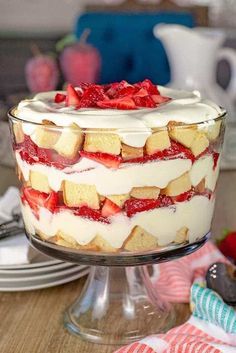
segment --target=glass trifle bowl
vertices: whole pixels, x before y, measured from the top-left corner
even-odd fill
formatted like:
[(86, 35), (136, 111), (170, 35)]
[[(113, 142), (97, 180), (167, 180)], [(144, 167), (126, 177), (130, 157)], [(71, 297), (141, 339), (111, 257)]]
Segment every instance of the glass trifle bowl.
[[(62, 260), (92, 265), (91, 272), (80, 298), (66, 311), (65, 324), (69, 330), (88, 340), (99, 343), (127, 343), (155, 332), (163, 332), (174, 325), (176, 316), (175, 309), (157, 288), (156, 267), (151, 275), (147, 265), (169, 260), (186, 255), (200, 247), (208, 239), (214, 209), (216, 184), (219, 172), (220, 156), (224, 130), (225, 111), (213, 103), (203, 99), (197, 94), (154, 86), (148, 79), (139, 83), (131, 85), (124, 81), (109, 85), (82, 85), (76, 89), (69, 84), (66, 92), (50, 92), (38, 94), (32, 99), (23, 101), (9, 113), (13, 147), (16, 159), (18, 176), (22, 184), (21, 195), (22, 212), (28, 239), (37, 249)], [(114, 319), (118, 322), (118, 326), (111, 325)]]

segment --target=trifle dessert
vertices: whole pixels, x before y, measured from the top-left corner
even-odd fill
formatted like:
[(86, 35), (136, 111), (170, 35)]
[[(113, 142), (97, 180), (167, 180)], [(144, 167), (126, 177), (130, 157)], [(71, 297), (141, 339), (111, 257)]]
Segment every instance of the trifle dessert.
[(108, 252), (138, 252), (169, 249), (195, 242), (203, 237), (209, 232), (214, 208), (216, 183), (218, 178), (225, 111), (213, 103), (204, 99), (198, 94), (156, 86), (149, 79), (133, 84), (124, 81), (106, 85), (82, 84), (77, 88), (69, 84), (66, 91), (39, 93), (32, 99), (23, 100), (10, 113), (14, 152), (17, 164), (18, 175), (22, 183), (21, 196), (23, 217), (28, 234), (59, 245), (87, 251)]

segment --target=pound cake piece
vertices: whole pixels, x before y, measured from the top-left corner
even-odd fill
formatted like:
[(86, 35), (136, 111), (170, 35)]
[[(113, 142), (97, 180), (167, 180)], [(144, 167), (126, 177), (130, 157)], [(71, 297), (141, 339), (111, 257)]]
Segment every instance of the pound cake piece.
[(131, 196), (128, 194), (121, 194), (117, 195), (109, 195), (105, 197), (110, 200), (118, 206), (118, 207), (123, 208), (125, 201)]
[(30, 171), (30, 176), (29, 178), (30, 184), (32, 188), (41, 192), (50, 193), (51, 191), (51, 189), (49, 185), (47, 176), (37, 171)]
[(186, 226), (182, 227), (177, 231), (176, 236), (174, 242), (178, 244), (181, 244), (186, 242), (187, 240), (188, 242), (188, 234), (189, 230)]
[(222, 123), (221, 120), (217, 120), (219, 121), (216, 121), (211, 125), (208, 126), (206, 130), (206, 133), (209, 140), (212, 141), (216, 140), (220, 133), (221, 123)]
[(190, 190), (192, 185), (191, 186), (191, 182), (188, 171), (187, 173), (185, 173), (179, 177), (175, 179), (170, 182), (169, 183), (166, 188), (162, 190), (162, 194), (164, 194), (168, 196), (177, 196), (185, 192)]
[(18, 144), (23, 143), (24, 139), (24, 134), (22, 126), (22, 123), (20, 122), (17, 122), (13, 123), (13, 131), (15, 139), (15, 142)]
[(130, 193), (131, 196), (138, 199), (157, 199), (160, 193), (160, 189), (157, 187), (151, 186), (149, 187), (133, 187)]
[(54, 147), (55, 150), (62, 156), (68, 158), (74, 158), (78, 153), (78, 152), (82, 147), (84, 138), (82, 130), (75, 124), (74, 124), (69, 127), (65, 128), (64, 128), (60, 136), (60, 137)]
[(82, 184), (76, 184), (70, 181), (64, 181), (63, 184), (63, 196), (64, 202), (67, 206), (72, 207), (74, 207), (87, 206), (94, 209), (99, 209), (100, 205), (99, 204), (99, 196), (94, 185)]
[(153, 249), (158, 247), (158, 239), (139, 226), (135, 226), (131, 232), (129, 236), (125, 241), (123, 245), (123, 248), (128, 251), (139, 251)]
[(198, 131), (190, 147), (190, 148), (192, 152), (195, 157), (199, 156), (202, 152), (204, 152), (209, 145), (209, 141), (204, 132), (202, 132)]
[(45, 148), (49, 149), (53, 148), (57, 141), (58, 141), (60, 134), (60, 132), (56, 130), (56, 125), (53, 123), (46, 120), (43, 121), (44, 125), (40, 126), (37, 126), (37, 127), (34, 133), (33, 139), (36, 144), (41, 148)]
[(139, 148), (130, 146), (125, 144), (122, 144), (122, 147), (121, 152), (123, 160), (128, 160), (136, 158), (143, 157), (143, 154), (144, 152), (142, 147)]
[(116, 134), (110, 133), (105, 133), (102, 129), (100, 133), (99, 131), (93, 133), (91, 132), (86, 133), (85, 135), (84, 150), (88, 152), (98, 152), (107, 153), (115, 155), (120, 155), (121, 145), (120, 137)]
[(169, 136), (167, 130), (162, 130), (155, 132), (150, 136), (148, 138), (146, 142), (146, 151), (148, 155), (154, 154), (156, 152), (161, 151), (170, 147), (171, 145)]
[(193, 142), (197, 132), (197, 127), (196, 125), (185, 127), (183, 126), (185, 125), (177, 125), (173, 122), (172, 121), (169, 125), (169, 134), (172, 139), (180, 143), (184, 146), (188, 148), (190, 148)]

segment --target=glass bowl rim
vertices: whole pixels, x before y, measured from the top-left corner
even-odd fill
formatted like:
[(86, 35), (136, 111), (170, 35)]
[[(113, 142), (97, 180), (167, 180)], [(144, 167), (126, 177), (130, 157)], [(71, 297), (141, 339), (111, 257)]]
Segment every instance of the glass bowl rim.
[[(129, 127), (125, 128), (119, 127), (110, 128), (98, 127), (78, 127), (78, 131), (94, 132), (98, 131), (99, 133), (103, 131), (108, 132), (110, 131), (114, 133), (114, 131), (125, 132), (138, 132), (136, 133), (150, 131), (150, 129), (166, 130), (170, 124), (168, 124), (164, 126), (157, 126), (135, 127)], [(30, 124), (37, 126), (42, 126), (46, 128), (54, 130), (61, 129), (70, 128), (72, 124), (68, 125), (56, 125), (45, 124), (41, 122), (30, 121), (17, 117), (14, 113), (18, 106), (13, 106), (7, 113), (9, 120), (14, 121)], [(175, 127), (180, 128), (185, 128), (193, 126), (205, 127), (212, 124), (213, 121), (215, 123), (220, 120), (224, 121), (227, 115), (227, 110), (223, 109), (222, 113), (213, 119), (198, 122), (186, 123), (178, 121), (172, 120), (175, 123)], [(73, 130), (76, 131), (76, 126)], [(85, 117), (88, 114), (84, 114)], [(101, 115), (103, 114), (98, 114)]]

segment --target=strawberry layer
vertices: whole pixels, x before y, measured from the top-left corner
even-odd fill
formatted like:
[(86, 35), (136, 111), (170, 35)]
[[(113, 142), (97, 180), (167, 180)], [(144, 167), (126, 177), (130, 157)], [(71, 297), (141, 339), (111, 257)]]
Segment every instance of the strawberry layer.
[(75, 239), (81, 245), (87, 245), (98, 233), (115, 248), (120, 248), (129, 235), (134, 226), (139, 225), (147, 231), (157, 237), (159, 246), (165, 246), (174, 241), (177, 232), (180, 228), (186, 226), (189, 230), (189, 241), (192, 242), (202, 237), (209, 232), (214, 206), (214, 197), (210, 198), (200, 195), (196, 195), (188, 201), (178, 203), (168, 207), (157, 208), (139, 213), (130, 218), (124, 212), (113, 215), (109, 219), (109, 223), (91, 220), (90, 218), (82, 217), (77, 215), (71, 210), (62, 208), (60, 211), (53, 213), (44, 207), (39, 208), (37, 216), (27, 203), (22, 204), (23, 215), (27, 230), (34, 235), (38, 231), (42, 232), (47, 239), (54, 236), (60, 231)]
[(170, 160), (154, 161), (143, 164), (137, 164), (128, 163), (121, 165), (119, 169), (115, 170), (107, 168), (101, 164), (87, 158), (83, 158), (76, 164), (63, 170), (59, 170), (51, 166), (44, 165), (40, 163), (30, 164), (23, 160), (18, 152), (16, 152), (16, 158), (18, 166), (27, 182), (29, 179), (30, 171), (36, 171), (41, 173), (47, 175), (49, 184), (52, 190), (57, 191), (61, 189), (63, 180), (67, 180), (79, 184), (91, 184), (95, 185), (98, 193), (102, 195), (107, 195), (128, 193), (133, 187), (154, 186), (161, 188), (165, 188), (171, 180), (174, 180), (186, 172), (190, 172), (190, 178), (194, 187), (204, 178), (206, 178), (206, 188), (214, 191), (219, 171), (219, 163), (214, 168), (214, 159), (212, 155), (203, 156), (192, 164), (189, 159), (176, 159)]

